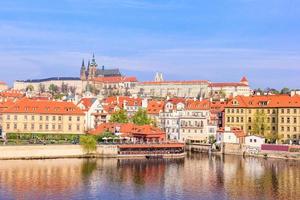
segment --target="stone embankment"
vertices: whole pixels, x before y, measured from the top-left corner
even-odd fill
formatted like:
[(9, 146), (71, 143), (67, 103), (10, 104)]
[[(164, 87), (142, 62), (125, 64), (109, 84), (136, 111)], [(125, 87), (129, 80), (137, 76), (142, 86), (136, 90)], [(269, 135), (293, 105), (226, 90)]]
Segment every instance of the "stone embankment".
[(19, 159), (43, 159), (66, 158), (76, 158), (99, 157), (117, 157), (118, 149), (116, 145), (98, 145), (95, 153), (88, 155), (83, 151), (80, 145), (28, 145), (20, 146), (15, 145), (11, 146), (0, 146), (0, 160)]

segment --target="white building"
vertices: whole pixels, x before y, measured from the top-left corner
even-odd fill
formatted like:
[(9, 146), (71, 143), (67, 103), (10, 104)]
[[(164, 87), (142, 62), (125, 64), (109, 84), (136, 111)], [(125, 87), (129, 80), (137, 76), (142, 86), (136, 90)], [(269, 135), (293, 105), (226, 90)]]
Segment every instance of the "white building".
[(249, 135), (245, 136), (245, 145), (249, 146), (250, 147), (255, 147), (260, 148), (262, 144), (265, 144), (265, 138), (261, 136), (252, 135)]
[(103, 112), (103, 108), (99, 100), (95, 98), (82, 98), (77, 105), (79, 108), (85, 112), (85, 130), (88, 131), (95, 128), (97, 124), (95, 120), (95, 113), (99, 113)]
[(221, 129), (217, 131), (216, 139), (217, 143), (234, 143), (238, 144), (239, 143), (243, 143), (244, 134), (241, 130), (228, 127), (225, 127), (225, 129)]

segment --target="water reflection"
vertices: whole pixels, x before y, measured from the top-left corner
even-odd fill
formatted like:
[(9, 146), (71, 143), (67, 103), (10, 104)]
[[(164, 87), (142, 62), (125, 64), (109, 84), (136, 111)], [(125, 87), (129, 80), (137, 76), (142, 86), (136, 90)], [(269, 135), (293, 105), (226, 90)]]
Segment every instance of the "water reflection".
[(269, 160), (250, 158), (245, 158), (233, 156), (208, 156), (204, 154), (189, 154), (186, 159), (176, 160), (128, 160), (106, 159), (70, 159), (48, 160), (14, 161), (0, 161), (0, 199), (100, 199), (178, 199), (297, 199), (300, 194), (300, 163), (295, 161)]

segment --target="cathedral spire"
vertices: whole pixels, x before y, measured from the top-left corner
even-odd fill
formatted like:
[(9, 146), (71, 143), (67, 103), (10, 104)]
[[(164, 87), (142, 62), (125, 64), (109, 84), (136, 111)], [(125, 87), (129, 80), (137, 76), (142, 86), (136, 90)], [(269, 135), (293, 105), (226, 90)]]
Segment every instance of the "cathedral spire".
[(82, 67), (85, 67), (84, 60), (83, 58), (82, 61)]

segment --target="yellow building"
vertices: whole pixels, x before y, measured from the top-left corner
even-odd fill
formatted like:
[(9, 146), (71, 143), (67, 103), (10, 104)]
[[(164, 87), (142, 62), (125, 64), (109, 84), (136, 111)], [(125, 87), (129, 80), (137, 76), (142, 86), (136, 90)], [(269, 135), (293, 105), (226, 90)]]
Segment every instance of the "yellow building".
[(226, 107), (225, 112), (225, 126), (231, 127), (235, 127), (239, 128), (243, 130), (248, 134), (256, 134), (257, 126), (256, 120), (258, 120), (258, 113), (260, 113), (261, 119), (264, 123), (264, 127), (260, 127), (264, 133), (264, 135), (269, 135), (278, 136), (281, 143), (288, 142), (299, 143), (300, 137), (300, 96), (278, 95), (270, 95), (266, 96), (252, 96), (248, 97), (244, 96), (238, 96), (229, 101)]
[(84, 112), (82, 111), (71, 102), (63, 102), (44, 100), (35, 100), (24, 98), (15, 103), (11, 106), (3, 111), (2, 112), (2, 130), (7, 133), (41, 133), (80, 134), (84, 133)]

